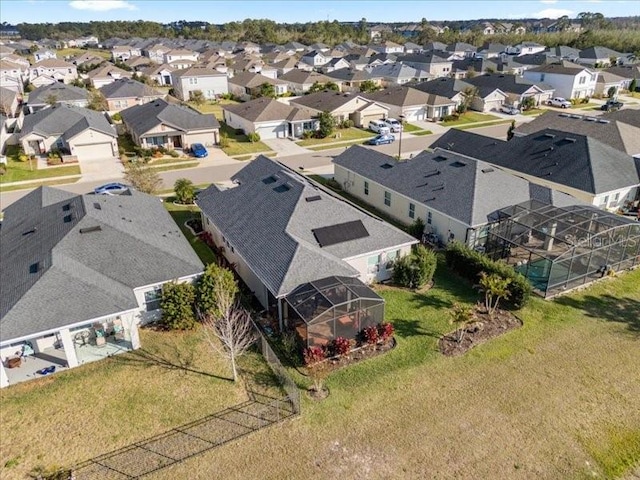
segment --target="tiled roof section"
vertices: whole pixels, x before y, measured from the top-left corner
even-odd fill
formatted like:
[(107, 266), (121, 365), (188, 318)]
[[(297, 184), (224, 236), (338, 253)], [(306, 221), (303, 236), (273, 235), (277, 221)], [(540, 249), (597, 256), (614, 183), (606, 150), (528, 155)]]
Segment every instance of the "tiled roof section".
[(542, 65), (542, 66), (530, 69), (527, 71), (534, 72), (547, 73), (574, 76), (578, 74), (586, 68), (578, 66), (574, 67), (569, 67), (562, 64), (552, 63), (550, 64)]
[(79, 196), (41, 186), (6, 209), (4, 223), (0, 233), (3, 254), (0, 258), (0, 274), (3, 292), (0, 302), (0, 330), (4, 341), (127, 310), (138, 306), (132, 289), (202, 272), (203, 265), (165, 209), (156, 197), (134, 192), (130, 195), (116, 196)]
[(202, 114), (185, 106), (170, 104), (166, 101), (162, 99), (158, 99), (141, 105), (130, 107), (120, 112), (122, 118), (128, 127), (134, 131), (137, 135), (141, 136), (145, 134), (153, 128), (159, 125), (164, 124), (185, 132), (217, 129), (221, 126), (213, 114)]
[[(285, 295), (300, 284), (333, 275), (356, 276), (356, 270), (346, 263), (343, 259), (415, 242), (413, 238), (308, 182), (304, 177), (261, 155), (244, 168), (233, 178), (239, 185), (226, 190), (220, 190), (213, 185), (199, 195), (198, 204), (206, 216), (211, 220), (269, 290), (277, 296)], [(312, 233), (314, 229), (357, 220), (361, 220), (370, 236), (321, 248)], [(320, 196), (320, 200), (309, 202), (306, 198)]]
[(75, 65), (69, 63), (59, 59), (55, 58), (49, 58), (40, 61), (34, 64), (33, 68), (43, 67), (46, 68), (67, 68), (76, 69)]
[(89, 92), (87, 89), (81, 88), (72, 85), (68, 85), (57, 82), (54, 84), (48, 85), (37, 88), (30, 93), (28, 99), (28, 104), (32, 105), (36, 104), (37, 105), (46, 104), (49, 99), (54, 96), (58, 103), (60, 102), (70, 101), (68, 102), (87, 100), (89, 96)]
[(310, 83), (312, 84), (316, 82), (323, 84), (334, 80), (328, 76), (312, 71), (307, 71), (296, 69), (294, 69), (279, 77), (280, 80), (287, 82), (299, 84), (305, 84)]
[(286, 85), (286, 82), (279, 79), (273, 79), (265, 76), (258, 73), (246, 72), (241, 72), (236, 74), (231, 78), (228, 79), (228, 83), (248, 88), (255, 88), (259, 87), (265, 83), (273, 85)]
[(211, 69), (202, 67), (195, 66), (186, 69), (178, 70), (172, 72), (172, 76), (179, 78), (184, 77), (217, 76), (226, 75), (221, 73), (216, 70)]
[(451, 129), (432, 144), (430, 148), (440, 148), (445, 149), (558, 184), (573, 188), (592, 194), (597, 194), (640, 184), (640, 180), (632, 157), (603, 143), (583, 135), (564, 132), (559, 130), (547, 129), (522, 137), (515, 137), (509, 142), (501, 141), (466, 131)]
[(111, 136), (116, 137), (115, 128), (109, 122), (103, 113), (90, 110), (85, 108), (59, 104), (50, 108), (44, 109), (29, 115), (25, 116), (23, 125), (20, 134), (20, 139), (31, 133), (37, 133), (44, 136), (63, 135), (68, 138), (79, 133), (78, 127), (86, 128), (90, 128)]
[(163, 97), (165, 94), (143, 83), (130, 79), (119, 79), (111, 83), (103, 86), (99, 89), (103, 94), (106, 99), (129, 98), (134, 98)]
[(301, 119), (301, 117), (311, 120), (311, 115), (305, 113), (294, 107), (290, 106), (268, 97), (262, 97), (250, 101), (234, 105), (224, 105), (223, 109), (251, 122), (257, 122), (276, 121), (288, 119)]
[(428, 94), (410, 87), (404, 86), (395, 86), (376, 92), (370, 93), (363, 95), (370, 100), (386, 104), (401, 106), (425, 105), (429, 98)]
[(329, 90), (302, 96), (291, 100), (291, 104), (295, 106), (300, 105), (319, 111), (327, 111), (331, 112), (349, 102), (357, 98), (360, 98), (359, 102), (362, 103), (369, 102), (363, 96)]

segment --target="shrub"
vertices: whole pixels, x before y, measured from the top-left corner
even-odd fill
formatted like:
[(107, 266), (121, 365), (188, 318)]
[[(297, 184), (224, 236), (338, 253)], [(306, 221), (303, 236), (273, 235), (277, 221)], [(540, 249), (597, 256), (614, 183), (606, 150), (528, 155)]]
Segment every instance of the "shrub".
[(452, 122), (458, 120), (459, 116), (457, 115), (447, 115), (443, 117), (443, 121), (446, 122)]
[(120, 112), (116, 112), (111, 118), (115, 121), (121, 121), (122, 119)]
[(177, 158), (181, 155), (175, 150), (170, 150), (166, 153), (173, 158)]
[(449, 267), (463, 277), (475, 283), (479, 281), (481, 272), (486, 272), (488, 275), (495, 274), (510, 281), (508, 285), (509, 297), (507, 305), (517, 309), (522, 308), (527, 302), (531, 294), (531, 286), (524, 276), (518, 273), (511, 267), (503, 262), (495, 261), (459, 242), (454, 241), (448, 244), (445, 253), (446, 260)]
[(248, 140), (252, 143), (254, 143), (259, 142), (261, 138), (260, 137), (259, 133), (255, 132), (250, 132), (247, 136)]
[(419, 288), (425, 285), (431, 281), (435, 272), (437, 261), (436, 254), (422, 245), (418, 245), (411, 254), (398, 259), (394, 265), (393, 278), (394, 283), (407, 288)]
[(341, 356), (346, 355), (350, 352), (351, 348), (351, 342), (343, 337), (336, 337), (330, 344), (330, 350), (334, 356)]
[(315, 133), (313, 130), (304, 130), (302, 134), (302, 138), (305, 139), (312, 139)]
[(174, 185), (174, 189), (176, 196), (177, 202), (181, 204), (192, 204), (194, 199), (195, 193), (195, 188), (192, 181), (188, 179), (184, 178), (180, 178), (175, 181)]
[(370, 345), (376, 345), (380, 338), (378, 331), (378, 328), (375, 326), (368, 326), (363, 329), (362, 333), (362, 337), (365, 342)]
[(424, 232), (425, 226), (425, 222), (420, 218), (418, 218), (408, 227), (407, 231), (410, 235), (419, 240), (421, 240)]
[(229, 137), (227, 136), (229, 135), (224, 132), (221, 132), (220, 134), (219, 141), (219, 145), (221, 148), (225, 148), (229, 147), (230, 143)]
[(174, 330), (184, 330), (193, 329), (196, 324), (196, 319), (194, 309), (195, 293), (195, 289), (193, 285), (189, 283), (183, 283), (171, 282), (165, 284), (162, 289), (161, 301), (162, 315), (161, 322), (168, 328)]
[(348, 119), (347, 119), (340, 123), (340, 128), (345, 129), (354, 127), (355, 124), (352, 120)]
[(390, 340), (393, 336), (395, 330), (392, 324), (387, 322), (384, 322), (379, 324), (377, 328), (379, 337), (381, 341), (386, 342)]
[(324, 350), (320, 347), (309, 347), (304, 349), (303, 354), (305, 365), (310, 366), (322, 362), (326, 358)]

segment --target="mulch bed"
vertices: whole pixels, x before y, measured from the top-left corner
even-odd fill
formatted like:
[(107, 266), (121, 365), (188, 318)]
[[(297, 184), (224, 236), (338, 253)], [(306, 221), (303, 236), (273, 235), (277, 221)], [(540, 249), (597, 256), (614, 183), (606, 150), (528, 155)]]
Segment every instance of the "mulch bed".
[(393, 349), (398, 344), (393, 336), (388, 342), (379, 344), (372, 346), (367, 345), (351, 351), (348, 355), (330, 358), (326, 360), (328, 367), (329, 373), (340, 369), (383, 354)]
[(504, 310), (497, 310), (491, 319), (483, 307), (477, 307), (474, 312), (474, 320), (463, 329), (465, 330), (461, 343), (456, 342), (461, 328), (444, 336), (439, 340), (438, 345), (439, 351), (446, 356), (457, 356), (463, 354), (472, 348), (509, 331), (518, 328), (522, 327), (522, 321), (509, 312)]

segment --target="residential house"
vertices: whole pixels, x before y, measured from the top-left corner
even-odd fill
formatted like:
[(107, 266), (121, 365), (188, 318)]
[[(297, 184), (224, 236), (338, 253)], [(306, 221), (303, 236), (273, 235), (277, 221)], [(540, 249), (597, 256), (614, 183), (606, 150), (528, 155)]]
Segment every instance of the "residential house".
[(69, 60), (70, 62), (78, 67), (82, 66), (86, 68), (93, 65), (97, 66), (105, 62), (104, 58), (98, 55), (91, 52), (86, 52)]
[(188, 149), (193, 143), (201, 143), (207, 146), (212, 146), (218, 143), (220, 125), (213, 114), (202, 114), (188, 107), (172, 104), (162, 99), (139, 105), (133, 106), (120, 112), (124, 126), (131, 135), (134, 142), (144, 148), (150, 148), (162, 146), (171, 149), (181, 148)]
[(380, 53), (389, 54), (399, 54), (404, 53), (404, 46), (391, 41), (384, 41), (377, 44), (370, 45), (371, 49)]
[(615, 66), (617, 63), (619, 58), (623, 57), (623, 54), (608, 48), (599, 46), (593, 46), (580, 51), (579, 56), (575, 62), (592, 67), (604, 67)]
[(547, 47), (543, 45), (539, 44), (535, 42), (523, 42), (514, 46), (510, 46), (506, 48), (506, 53), (512, 55), (520, 56), (525, 55), (531, 55), (539, 53), (545, 51)]
[(381, 24), (372, 27), (369, 29), (370, 39), (374, 41), (380, 39), (384, 36), (393, 33), (392, 28), (387, 25)]
[[(497, 89), (508, 96), (503, 102), (514, 106), (519, 107), (527, 97), (533, 97), (536, 106), (544, 104), (554, 96), (554, 88), (541, 82), (536, 83), (526, 80), (521, 77), (513, 75), (495, 74), (484, 74), (464, 80), (465, 82), (481, 90), (486, 89), (488, 94)], [(498, 108), (502, 104), (498, 102), (493, 105), (489, 105), (490, 109)]]
[(320, 51), (312, 51), (304, 54), (300, 59), (301, 63), (308, 65), (314, 68), (321, 67), (327, 63), (332, 59)]
[(327, 77), (332, 81), (341, 85), (341, 91), (346, 92), (360, 92), (362, 83), (366, 81), (371, 81), (376, 87), (382, 87), (382, 78), (374, 76), (367, 70), (360, 70), (349, 68), (342, 68), (344, 69), (335, 70), (327, 73)]
[(604, 70), (604, 72), (608, 72), (624, 79), (622, 83), (622, 89), (628, 90), (630, 86), (631, 81), (635, 78), (637, 82), (640, 80), (640, 65), (635, 64), (637, 65), (619, 66), (610, 67)]
[(115, 81), (122, 79), (132, 79), (133, 73), (119, 68), (108, 62), (103, 65), (89, 72), (87, 76), (91, 85), (96, 89), (98, 89)]
[(616, 210), (627, 202), (635, 200), (640, 184), (639, 172), (632, 156), (588, 136), (547, 128), (536, 133), (522, 137), (515, 137), (507, 142), (461, 130), (451, 129), (430, 146), (430, 148), (441, 148), (490, 163), (506, 171), (522, 177), (533, 183), (566, 193), (582, 201), (605, 209)]
[(389, 112), (388, 116), (396, 119), (403, 117), (406, 122), (436, 120), (451, 114), (455, 111), (456, 105), (455, 101), (439, 95), (429, 94), (411, 87), (405, 86), (397, 86), (388, 88), (380, 91), (364, 94), (365, 97), (388, 108)]
[(111, 49), (112, 59), (115, 62), (120, 61), (124, 61), (134, 56), (142, 56), (142, 50), (136, 47), (128, 45), (116, 45)]
[(160, 64), (165, 63), (165, 54), (173, 50), (169, 47), (161, 44), (154, 44), (142, 50), (142, 53), (152, 61), (155, 63)]
[[(163, 283), (175, 280), (181, 282), (192, 281), (201, 274), (204, 266), (157, 197), (131, 190), (127, 195), (115, 196), (79, 195), (48, 187), (39, 187), (6, 208), (0, 236), (3, 252), (0, 258), (0, 280), (4, 291), (0, 303), (0, 388), (37, 377), (36, 370), (53, 364), (60, 371), (141, 347), (138, 326), (159, 317), (160, 295)], [(6, 368), (7, 359), (28, 353), (32, 354), (17, 368)]]
[(324, 112), (328, 112), (340, 123), (346, 120), (352, 120), (357, 127), (367, 127), (370, 121), (390, 116), (388, 107), (383, 105), (379, 102), (366, 98), (362, 95), (329, 91), (322, 91), (299, 97), (290, 100), (290, 105), (304, 110), (314, 117)]
[[(419, 36), (422, 31), (421, 25), (415, 24), (407, 24), (409, 25), (404, 25), (394, 28), (394, 32), (406, 38), (414, 38)], [(406, 48), (406, 43), (405, 46)]]
[(13, 90), (19, 93), (23, 93), (24, 83), (28, 78), (29, 67), (26, 67), (22, 65), (6, 59), (0, 59), (0, 82), (3, 87)]
[(454, 55), (459, 59), (467, 57), (471, 57), (475, 56), (477, 48), (472, 45), (462, 42), (457, 42), (446, 46), (445, 51), (449, 52), (450, 54)]
[(411, 42), (406, 42), (404, 45), (404, 53), (407, 54), (420, 53), (423, 51), (423, 47), (415, 43)]
[(344, 68), (349, 68), (351, 63), (344, 58), (340, 57), (334, 57), (328, 62), (319, 69), (325, 73)]
[(197, 203), (202, 212), (203, 229), (210, 233), (221, 252), (263, 307), (275, 312), (283, 323), (288, 319), (290, 307), (286, 298), (299, 287), (308, 283), (334, 276), (356, 278), (365, 283), (387, 280), (391, 277), (393, 260), (406, 255), (417, 241), (406, 233), (374, 217), (338, 196), (314, 184), (306, 177), (264, 156), (259, 156), (233, 176), (229, 188), (213, 185), (198, 195)]
[(608, 96), (611, 88), (615, 89), (614, 97), (615, 97), (624, 89), (626, 84), (628, 87), (629, 81), (625, 78), (607, 71), (598, 71), (595, 91), (595, 95)]
[(117, 112), (136, 105), (140, 105), (154, 101), (154, 100), (164, 98), (166, 94), (138, 81), (130, 79), (120, 79), (103, 86), (99, 89), (107, 101), (108, 111), (113, 112)]
[(554, 88), (556, 96), (569, 99), (591, 97), (596, 91), (597, 73), (589, 69), (574, 64), (568, 65), (571, 62), (565, 62), (562, 64), (550, 64), (526, 70), (523, 75), (524, 79), (533, 82), (540, 82), (549, 85)]
[(28, 69), (31, 65), (28, 59), (24, 57), (14, 54), (9, 54), (2, 57), (0, 57), (1, 58), (6, 61), (22, 66), (24, 69)]
[(548, 49), (550, 56), (561, 60), (565, 60), (575, 62), (579, 58), (580, 50), (564, 45), (553, 47)]
[(107, 119), (105, 114), (79, 107), (58, 104), (25, 116), (18, 138), (26, 154), (43, 155), (53, 150), (74, 156), (80, 161), (91, 160), (110, 159), (118, 155), (117, 135), (115, 128)]
[(445, 77), (450, 75), (452, 71), (452, 61), (442, 57), (434, 53), (431, 52), (427, 53), (411, 54), (400, 56), (398, 58), (398, 62), (416, 69), (427, 73), (433, 77)]
[(76, 46), (80, 48), (87, 47), (97, 47), (99, 43), (99, 41), (98, 37), (94, 36), (90, 35), (92, 36), (80, 37), (76, 39), (75, 40)]
[(469, 57), (459, 60), (452, 60), (452, 70), (451, 77), (460, 79), (471, 78), (476, 75), (487, 72), (495, 72), (499, 71), (502, 61), (498, 58), (487, 59), (480, 57)]
[(306, 50), (310, 51), (314, 51), (314, 50), (322, 52), (326, 52), (330, 50), (329, 46), (321, 42), (319, 42), (311, 45), (306, 48)]
[(492, 35), (496, 34), (496, 29), (492, 23), (488, 22), (484, 21), (486, 22), (481, 22), (480, 27), (481, 31), (483, 35)]
[[(619, 112), (614, 112), (600, 116), (559, 113), (555, 111), (548, 111), (529, 122), (519, 125), (514, 132), (515, 136), (533, 135), (547, 128), (558, 130), (571, 134), (583, 135), (614, 148), (631, 156), (640, 157), (640, 116), (635, 110), (620, 111), (628, 115), (618, 116)], [(632, 115), (637, 117), (636, 124), (630, 123)]]
[(34, 83), (35, 79), (40, 76), (47, 76), (52, 78), (59, 82), (67, 83), (71, 83), (78, 78), (77, 67), (70, 63), (54, 58), (56, 59), (45, 59), (33, 65), (29, 71), (29, 78), (31, 83)]
[(261, 139), (284, 138), (300, 138), (305, 131), (315, 131), (318, 127), (318, 122), (311, 113), (304, 109), (288, 105), (271, 98), (261, 97), (247, 102), (234, 105), (222, 105), (224, 121), (231, 128), (242, 130), (245, 134), (258, 133)]
[(15, 91), (7, 89), (3, 86), (0, 86), (0, 113), (6, 118), (15, 118), (19, 117), (20, 113), (21, 99), (21, 95)]
[(474, 87), (466, 81), (454, 78), (439, 78), (426, 82), (422, 82), (410, 85), (411, 88), (418, 90), (427, 94), (434, 95), (448, 99), (455, 105), (455, 109), (465, 101), (465, 92)]
[(287, 83), (289, 91), (296, 95), (302, 95), (309, 91), (310, 88), (315, 84), (325, 84), (329, 82), (333, 82), (339, 85), (341, 82), (335, 80), (333, 77), (327, 76), (317, 72), (309, 72), (297, 69), (294, 69), (278, 77), (280, 80)]
[(198, 52), (193, 51), (184, 49), (173, 49), (164, 53), (164, 58), (162, 63), (166, 63), (171, 64), (174, 62), (182, 60), (188, 60), (194, 63), (198, 62), (199, 56)]
[(226, 74), (211, 69), (198, 67), (195, 67), (187, 69), (174, 71), (171, 74), (171, 79), (176, 96), (183, 101), (189, 100), (191, 92), (197, 91), (201, 91), (206, 99), (212, 99), (229, 92), (228, 87), (228, 78)]
[(433, 77), (429, 73), (422, 71), (401, 63), (393, 63), (364, 68), (373, 77), (380, 78), (382, 86), (387, 87), (401, 85), (412, 82), (425, 80)]
[(140, 72), (148, 77), (156, 84), (160, 86), (167, 86), (171, 85), (171, 74), (174, 70), (171, 66), (166, 64), (161, 64), (163, 65), (152, 66), (142, 70)]
[[(7, 117), (0, 113), (0, 157), (2, 157), (4, 153), (5, 147), (10, 136), (11, 136), (9, 122)], [(1, 162), (0, 163), (5, 163), (7, 158), (0, 158)]]
[(126, 65), (136, 72), (155, 64), (148, 58), (143, 56), (137, 57), (139, 56), (131, 57), (123, 62)]
[(0, 59), (10, 55), (13, 55), (15, 53), (15, 49), (9, 45), (1, 44), (0, 45)]
[(495, 43), (488, 43), (483, 46), (478, 48), (476, 53), (475, 58), (491, 59), (492, 58), (501, 58), (505, 56), (508, 46), (503, 44)]
[(47, 59), (55, 59), (57, 58), (57, 54), (53, 51), (51, 50), (43, 49), (37, 51), (32, 55), (34, 55), (34, 59), (36, 63)]
[(40, 110), (44, 109), (56, 104), (63, 104), (71, 106), (83, 107), (87, 107), (90, 95), (88, 90), (70, 85), (58, 83), (37, 88), (30, 93), (27, 102), (27, 107), (30, 114)]
[(243, 100), (248, 100), (256, 97), (261, 96), (261, 91), (262, 85), (267, 84), (273, 86), (274, 93), (278, 96), (288, 93), (288, 83), (282, 80), (270, 78), (257, 73), (245, 72), (241, 72), (228, 79), (228, 84), (229, 92)]

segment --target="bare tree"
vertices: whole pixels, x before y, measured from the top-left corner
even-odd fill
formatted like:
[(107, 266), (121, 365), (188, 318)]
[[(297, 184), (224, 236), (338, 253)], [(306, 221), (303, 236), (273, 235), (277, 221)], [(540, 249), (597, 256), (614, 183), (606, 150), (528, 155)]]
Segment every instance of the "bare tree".
[(254, 343), (256, 339), (250, 313), (233, 300), (232, 296), (220, 289), (214, 293), (219, 310), (219, 315), (201, 314), (200, 316), (207, 341), (214, 351), (229, 359), (231, 363), (234, 383), (238, 378), (236, 359), (246, 352)]

